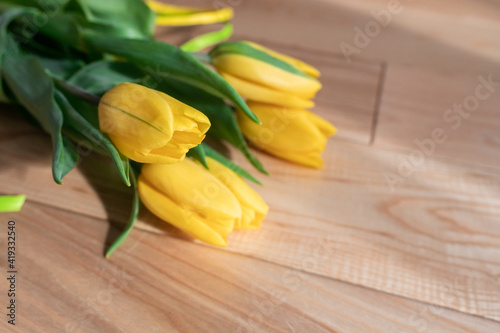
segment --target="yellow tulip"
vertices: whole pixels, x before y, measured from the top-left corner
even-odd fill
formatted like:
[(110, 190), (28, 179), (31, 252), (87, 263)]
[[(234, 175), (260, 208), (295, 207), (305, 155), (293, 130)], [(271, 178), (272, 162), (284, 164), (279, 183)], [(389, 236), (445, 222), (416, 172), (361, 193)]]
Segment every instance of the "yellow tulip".
[(206, 133), (210, 126), (210, 122), (204, 114), (164, 93), (133, 83), (122, 83), (109, 90), (101, 99), (98, 107), (100, 128), (102, 132), (107, 133), (120, 152), (132, 160), (143, 163), (173, 163), (183, 160), (188, 150), (198, 145), (204, 138)]
[(227, 236), (233, 229), (242, 216), (241, 206), (232, 192), (218, 179), (197, 163), (188, 158), (181, 162), (172, 164), (150, 164), (144, 165), (138, 180), (138, 191), (143, 204), (156, 216), (184, 231), (188, 234), (209, 244), (223, 246), (227, 245)]
[(157, 13), (156, 24), (162, 26), (178, 26), (197, 25), (210, 24), (230, 21), (234, 14), (232, 8), (227, 7), (216, 10), (208, 8), (184, 7), (163, 3), (152, 0), (147, 0), (146, 3), (151, 9)]
[(320, 155), (325, 149), (327, 138), (335, 134), (337, 130), (332, 124), (320, 117), (304, 109), (292, 109), (254, 102), (249, 102), (248, 105), (261, 121), (262, 125), (254, 124), (238, 110), (238, 122), (243, 133), (251, 143), (269, 153), (278, 157), (311, 167), (320, 168), (324, 165)]
[(242, 217), (235, 223), (234, 228), (239, 229), (256, 229), (260, 228), (261, 223), (268, 212), (269, 208), (259, 194), (243, 181), (243, 179), (233, 171), (211, 158), (207, 157), (206, 159), (209, 169), (208, 171), (223, 183), (234, 195), (240, 204), (242, 212)]
[(194, 237), (212, 245), (227, 246), (227, 236), (234, 228), (241, 229), (258, 229), (269, 208), (258, 194), (231, 170), (207, 156), (208, 171), (199, 163), (189, 159), (173, 164), (150, 164), (144, 165), (138, 180), (138, 189), (141, 200), (150, 211), (161, 219), (173, 225)]
[(244, 97), (252, 101), (303, 109), (315, 106), (311, 100), (321, 88), (321, 84), (315, 78), (319, 76), (319, 71), (301, 61), (268, 49), (256, 44), (247, 42), (228, 42), (220, 44), (211, 51), (212, 64), (223, 77)]

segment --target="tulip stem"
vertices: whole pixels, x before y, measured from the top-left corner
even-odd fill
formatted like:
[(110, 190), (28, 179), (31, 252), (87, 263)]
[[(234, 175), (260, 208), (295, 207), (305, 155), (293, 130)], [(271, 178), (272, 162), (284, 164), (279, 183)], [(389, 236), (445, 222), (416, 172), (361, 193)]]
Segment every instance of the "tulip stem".
[(194, 52), (190, 52), (190, 55), (194, 57), (196, 59), (202, 62), (207, 64), (211, 64), (211, 60), (212, 62), (210, 55), (204, 53)]
[(100, 97), (89, 92), (79, 87), (68, 82), (63, 80), (56, 79), (54, 80), (57, 86), (58, 86), (70, 94), (83, 100), (90, 104), (97, 106), (98, 106), (100, 101)]

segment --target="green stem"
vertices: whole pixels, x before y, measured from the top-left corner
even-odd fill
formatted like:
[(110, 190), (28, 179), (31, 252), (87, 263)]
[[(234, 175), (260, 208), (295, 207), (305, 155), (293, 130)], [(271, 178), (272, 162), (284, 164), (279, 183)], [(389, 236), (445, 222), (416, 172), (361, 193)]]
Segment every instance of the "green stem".
[(233, 31), (233, 26), (231, 22), (227, 22), (219, 31), (211, 32), (195, 37), (182, 45), (180, 48), (185, 51), (192, 52), (196, 52), (219, 43), (223, 41), (228, 39), (232, 35)]
[(211, 57), (207, 54), (196, 52), (190, 52), (190, 55), (197, 59), (198, 60), (204, 63), (209, 64), (211, 63)]
[(0, 196), (0, 212), (16, 212), (20, 211), (25, 201), (26, 197), (26, 195), (19, 195), (15, 196)]
[(98, 106), (100, 102), (100, 97), (89, 92), (81, 88), (66, 81), (54, 78), (54, 81), (57, 86), (65, 91), (70, 94), (93, 105)]

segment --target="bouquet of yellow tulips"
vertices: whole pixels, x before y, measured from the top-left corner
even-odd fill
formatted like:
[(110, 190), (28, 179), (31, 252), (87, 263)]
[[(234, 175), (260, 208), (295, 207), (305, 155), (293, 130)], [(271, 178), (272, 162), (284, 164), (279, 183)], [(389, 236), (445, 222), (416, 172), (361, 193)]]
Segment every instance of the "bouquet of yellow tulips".
[[(258, 229), (269, 209), (266, 203), (242, 178), (259, 183), (252, 175), (203, 142), (206, 136), (236, 146), (259, 172), (267, 174), (265, 168), (252, 153), (248, 144), (280, 158), (311, 167), (322, 167), (321, 153), (325, 148), (326, 140), (337, 131), (330, 123), (307, 110), (314, 106), (312, 100), (320, 88), (319, 72), (308, 64), (250, 42), (242, 41), (226, 41), (232, 33), (231, 19), (234, 13), (230, 8), (214, 9), (180, 7), (154, 1), (130, 0), (103, 1), (99, 0), (0, 0), (0, 102), (19, 104), (51, 135), (53, 150), (52, 176), (61, 185), (63, 178), (77, 165), (79, 145), (87, 145), (94, 151), (109, 156), (125, 184), (135, 189), (130, 218), (122, 234), (108, 249), (108, 256), (124, 241), (137, 219), (140, 202), (158, 217), (206, 243), (219, 246), (227, 246), (227, 235), (235, 229)], [(155, 40), (153, 34), (156, 25), (180, 26), (220, 23), (223, 29), (198, 36), (179, 47)], [(20, 209), (24, 197), (0, 197), (0, 211)]]

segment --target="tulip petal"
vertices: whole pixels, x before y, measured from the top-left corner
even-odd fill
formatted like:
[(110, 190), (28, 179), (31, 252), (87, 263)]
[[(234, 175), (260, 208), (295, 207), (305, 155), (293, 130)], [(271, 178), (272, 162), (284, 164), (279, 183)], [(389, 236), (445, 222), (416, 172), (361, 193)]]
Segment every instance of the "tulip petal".
[(163, 146), (169, 142), (173, 134), (173, 116), (169, 104), (158, 95), (155, 91), (136, 84), (127, 83), (123, 83), (110, 90), (103, 96), (99, 105), (99, 119), (100, 129), (111, 137), (117, 138), (118, 137), (133, 142), (134, 146), (140, 147), (144, 150), (159, 148)]
[(196, 128), (199, 132), (203, 134), (207, 132), (210, 127), (210, 122), (207, 116), (206, 116), (201, 112), (186, 104), (162, 92), (157, 91), (161, 98), (167, 102), (171, 109), (175, 122), (173, 129), (176, 131), (193, 129)]
[(311, 112), (310, 111), (307, 115), (307, 116), (317, 127), (326, 137), (330, 137), (336, 134), (337, 130), (335, 126), (324, 119)]
[(293, 108), (313, 108), (315, 103), (310, 100), (302, 98), (298, 96), (269, 88), (237, 77), (222, 71), (219, 74), (242, 95), (250, 100), (265, 103), (280, 105)]
[(319, 169), (323, 168), (323, 160), (321, 156), (320, 157), (320, 152), (313, 152), (305, 153), (301, 152), (297, 153), (293, 152), (273, 150), (272, 152), (268, 151), (273, 155), (283, 159), (297, 163), (306, 166)]
[(167, 15), (158, 15), (156, 19), (156, 24), (162, 26), (179, 26), (200, 25), (217, 23), (224, 22), (231, 20), (234, 14), (232, 8), (221, 8), (223, 9), (215, 10), (187, 13)]
[(297, 152), (322, 151), (326, 143), (326, 138), (323, 134), (308, 117), (309, 111), (300, 109), (291, 109), (259, 103), (249, 102), (253, 111), (258, 115), (262, 122), (261, 126), (258, 125), (254, 126), (240, 116), (238, 118), (243, 133), (256, 145), (263, 148), (269, 147), (276, 150)]
[(256, 229), (260, 227), (261, 223), (270, 208), (268, 206), (264, 201), (259, 194), (243, 181), (243, 179), (234, 172), (228, 168), (211, 158), (207, 157), (206, 160), (209, 168), (209, 172), (213, 175), (228, 187), (238, 200), (242, 208), (242, 218), (235, 223), (235, 228)]
[(236, 220), (241, 218), (241, 209), (237, 200), (233, 194), (225, 185), (212, 175), (200, 165), (189, 159), (185, 159), (182, 163), (166, 164), (149, 164), (142, 167), (141, 175), (146, 179), (165, 195), (186, 209), (197, 212), (201, 216), (214, 223), (217, 221)]
[(303, 98), (313, 98), (321, 88), (321, 83), (313, 78), (306, 76), (301, 76), (284, 70), (271, 64), (244, 55), (227, 53), (229, 54), (224, 54), (218, 55), (211, 61), (218, 71), (229, 73), (242, 79), (277, 90), (294, 94)]
[(210, 51), (210, 56), (212, 60), (224, 54), (240, 55), (260, 61), (285, 71), (291, 74), (310, 79), (314, 79), (309, 76), (291, 64), (273, 56), (261, 49), (253, 47), (250, 43), (242, 41), (237, 41), (233, 42), (228, 42), (220, 44)]
[(258, 44), (251, 42), (244, 42), (247, 44), (257, 49), (265, 52), (272, 56), (288, 63), (294, 66), (306, 74), (314, 78), (318, 78), (320, 76), (320, 72), (312, 66), (300, 60), (284, 54), (275, 51)]
[(207, 243), (218, 246), (227, 246), (227, 235), (232, 231), (233, 227), (232, 221), (227, 220), (225, 225), (218, 225), (214, 228), (208, 221), (192, 211), (184, 209), (147, 182), (141, 174), (138, 184), (138, 188), (141, 199), (144, 204), (154, 215), (184, 231), (188, 234)]
[(254, 125), (244, 119), (238, 110), (238, 121), (242, 131), (247, 138), (256, 146), (276, 156), (308, 166), (318, 168), (322, 166), (322, 160), (319, 154), (324, 151), (326, 145), (327, 137), (333, 134), (337, 130), (333, 126), (323, 119), (306, 110), (296, 109), (291, 109), (253, 102), (248, 102), (249, 106), (262, 122), (262, 126)]
[(120, 152), (132, 160), (142, 163), (173, 163), (178, 162), (183, 160), (187, 151), (188, 150), (180, 150), (175, 148), (166, 150), (165, 146), (161, 148), (150, 150), (139, 150), (134, 144), (129, 144), (129, 140), (109, 135), (110, 138)]
[(174, 145), (178, 147), (188, 147), (188, 149), (192, 148), (196, 146), (201, 143), (201, 141), (206, 137), (204, 136), (206, 135), (195, 132), (186, 132), (179, 131), (174, 133), (173, 140), (172, 139)]
[(188, 150), (200, 144), (210, 126), (210, 121), (203, 113), (161, 92), (133, 83), (122, 83), (110, 90), (103, 96), (99, 105), (99, 120), (101, 131), (106, 132), (120, 152), (129, 158), (142, 163), (173, 163), (183, 160)]
[(154, 11), (159, 14), (184, 14), (191, 13), (199, 11), (199, 8), (191, 7), (184, 7), (168, 4), (163, 3), (156, 1), (150, 0), (146, 0), (146, 4)]

